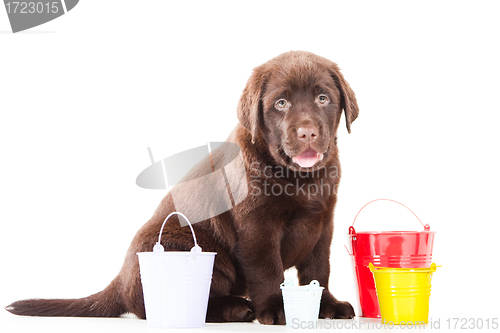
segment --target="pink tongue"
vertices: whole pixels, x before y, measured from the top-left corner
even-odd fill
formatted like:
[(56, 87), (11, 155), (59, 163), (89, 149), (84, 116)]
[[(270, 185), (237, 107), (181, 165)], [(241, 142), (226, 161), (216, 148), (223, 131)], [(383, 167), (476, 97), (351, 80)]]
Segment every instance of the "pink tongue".
[(303, 153), (302, 154), (292, 158), (292, 162), (293, 161), (298, 164), (302, 167), (307, 168), (307, 167), (311, 167), (316, 164), (319, 160), (319, 156), (317, 152), (312, 149), (308, 149)]

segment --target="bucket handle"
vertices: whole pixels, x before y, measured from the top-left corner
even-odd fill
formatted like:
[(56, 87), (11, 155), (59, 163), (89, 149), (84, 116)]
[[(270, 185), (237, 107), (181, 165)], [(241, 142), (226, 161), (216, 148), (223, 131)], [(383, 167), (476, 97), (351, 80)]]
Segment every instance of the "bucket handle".
[(167, 221), (171, 216), (175, 215), (179, 215), (183, 217), (185, 219), (189, 226), (193, 237), (194, 242), (194, 246), (191, 250), (191, 252), (202, 252), (202, 248), (198, 245), (195, 233), (193, 228), (192, 225), (187, 217), (183, 214), (179, 212), (171, 212), (165, 219), (161, 227), (160, 234), (159, 232), (158, 240), (155, 245), (153, 249), (153, 252), (164, 252), (164, 248), (163, 247), (160, 243), (164, 227)]
[(305, 294), (306, 298), (310, 300), (314, 299), (317, 293), (322, 293), (322, 289), (320, 289), (320, 283), (316, 280), (312, 280), (308, 286), (308, 287)]
[(292, 286), (294, 283), (294, 279), (290, 277), (287, 277), (281, 285), (280, 283), (280, 287), (282, 288), (286, 286)]
[(356, 215), (352, 224), (349, 228), (349, 234), (355, 234), (354, 223), (355, 223), (358, 216), (365, 207), (370, 204), (377, 201), (390, 201), (398, 204), (404, 207), (410, 211), (418, 220), (422, 225), (426, 231), (430, 230), (430, 226), (427, 224), (424, 225), (422, 222), (414, 212), (409, 208), (403, 204), (397, 201), (390, 199), (376, 199), (371, 201), (366, 204), (360, 209)]
[[(430, 267), (418, 268), (407, 268), (414, 271), (419, 272), (427, 272), (430, 274), (428, 275), (429, 283), (432, 278), (432, 274), (436, 271), (438, 267), (442, 267), (442, 265), (437, 265), (433, 262)], [(400, 268), (390, 267), (384, 267), (374, 266), (371, 261), (368, 266), (369, 270), (372, 272), (374, 272), (378, 270), (391, 268), (392, 269), (396, 271), (396, 270)]]

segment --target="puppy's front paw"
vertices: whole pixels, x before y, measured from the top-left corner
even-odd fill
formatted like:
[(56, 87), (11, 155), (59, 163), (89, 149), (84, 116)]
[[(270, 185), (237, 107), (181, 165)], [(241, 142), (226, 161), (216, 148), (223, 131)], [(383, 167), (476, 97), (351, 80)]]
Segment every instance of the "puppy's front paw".
[(260, 310), (257, 311), (257, 316), (258, 321), (262, 324), (269, 325), (285, 325), (285, 319), (283, 303), (282, 295), (273, 295), (266, 300)]
[(209, 299), (206, 320), (208, 322), (250, 322), (255, 319), (254, 310), (252, 304), (248, 300), (234, 296), (222, 296)]
[(324, 302), (322, 300), (320, 308), (320, 318), (341, 319), (349, 319), (354, 317), (355, 313), (353, 308), (350, 303), (337, 301), (333, 302), (332, 301)]

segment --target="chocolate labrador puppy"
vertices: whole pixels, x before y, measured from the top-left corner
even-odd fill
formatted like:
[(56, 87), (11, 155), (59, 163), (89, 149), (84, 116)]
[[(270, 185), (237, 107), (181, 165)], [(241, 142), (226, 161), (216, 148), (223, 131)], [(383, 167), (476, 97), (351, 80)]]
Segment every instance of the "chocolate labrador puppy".
[[(336, 134), (343, 110), (349, 133), (351, 124), (359, 116), (355, 95), (335, 63), (311, 53), (294, 51), (283, 54), (254, 69), (239, 102), (237, 113), (240, 122), (227, 140), (239, 146), (246, 172), (239, 178), (248, 185), (248, 195), (234, 209), (193, 225), (202, 250), (217, 252), (207, 314), (207, 322), (252, 321), (256, 319), (263, 324), (285, 324), (283, 304), (280, 286), (284, 279), (284, 270), (296, 266), (300, 285), (317, 279), (324, 288), (320, 309), (320, 318), (352, 318), (355, 312), (349, 303), (338, 301), (328, 290), (330, 270), (329, 256), (333, 230), (333, 215), (340, 172)], [(120, 273), (103, 291), (82, 299), (25, 300), (16, 302), (6, 308), (17, 315), (115, 317), (129, 312), (145, 319), (145, 308), (136, 252), (151, 251), (165, 217), (176, 209), (170, 192), (162, 201), (153, 216), (139, 231), (133, 240)], [(189, 251), (194, 244), (188, 227), (181, 227), (178, 217), (172, 217), (166, 225), (160, 241), (166, 250)], [(218, 163), (217, 152), (213, 152), (214, 164)]]

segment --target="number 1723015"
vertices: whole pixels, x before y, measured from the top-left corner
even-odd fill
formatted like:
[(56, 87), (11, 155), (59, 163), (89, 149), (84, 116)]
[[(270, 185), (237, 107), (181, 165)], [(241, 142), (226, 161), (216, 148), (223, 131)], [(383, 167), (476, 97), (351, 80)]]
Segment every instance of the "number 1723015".
[(46, 13), (51, 13), (56, 14), (60, 10), (59, 6), (59, 2), (42, 1), (30, 2), (23, 2), (11, 1), (9, 2), (5, 2), (5, 4), (8, 14), (14, 13), (25, 14), (30, 14), (39, 13), (37, 14)]

